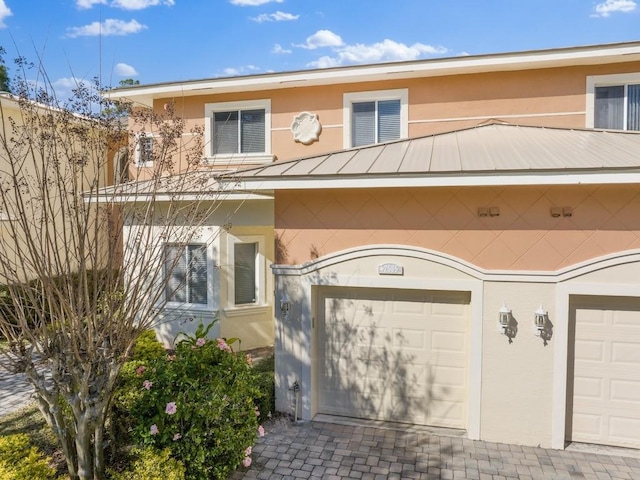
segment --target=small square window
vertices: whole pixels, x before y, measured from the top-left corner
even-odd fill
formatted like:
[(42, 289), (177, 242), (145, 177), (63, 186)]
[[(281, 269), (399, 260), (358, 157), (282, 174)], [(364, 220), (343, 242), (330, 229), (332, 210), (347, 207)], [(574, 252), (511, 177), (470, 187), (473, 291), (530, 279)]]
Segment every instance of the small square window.
[(395, 90), (363, 92), (345, 94), (343, 110), (344, 114), (344, 147), (349, 148), (375, 144), (407, 138), (408, 134), (408, 91), (404, 89)]
[(587, 82), (587, 127), (621, 130), (640, 131), (640, 74), (617, 74), (588, 77)]
[(154, 139), (152, 135), (147, 133), (148, 134), (140, 134), (137, 139), (135, 152), (136, 164), (139, 167), (149, 167), (153, 166), (154, 154)]
[(223, 103), (205, 104), (205, 156), (210, 163), (267, 163), (273, 161), (273, 156), (270, 152), (271, 146), (270, 133), (271, 135), (270, 100), (257, 100), (253, 101), (225, 102)]

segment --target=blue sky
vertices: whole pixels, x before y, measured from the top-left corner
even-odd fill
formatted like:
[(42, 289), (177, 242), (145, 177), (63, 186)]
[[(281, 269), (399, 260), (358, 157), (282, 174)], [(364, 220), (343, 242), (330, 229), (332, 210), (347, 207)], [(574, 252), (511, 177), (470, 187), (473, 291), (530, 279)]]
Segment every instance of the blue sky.
[(117, 85), (122, 78), (135, 78), (143, 84), (355, 64), (528, 50), (640, 40), (640, 0), (320, 0), (0, 0), (0, 43), (7, 51), (6, 60), (10, 75), (16, 71), (12, 60), (18, 53), (33, 61), (41, 58), (51, 81), (61, 94), (78, 80), (100, 76), (104, 85)]

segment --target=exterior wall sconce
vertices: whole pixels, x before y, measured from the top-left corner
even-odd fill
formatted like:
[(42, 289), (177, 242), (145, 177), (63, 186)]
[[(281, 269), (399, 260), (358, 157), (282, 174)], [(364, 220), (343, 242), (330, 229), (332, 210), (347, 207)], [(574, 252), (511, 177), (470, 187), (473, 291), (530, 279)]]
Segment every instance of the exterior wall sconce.
[(281, 297), (280, 302), (280, 309), (282, 314), (286, 317), (287, 317), (291, 307), (291, 302), (285, 292)]
[(500, 211), (499, 207), (479, 207), (477, 211), (478, 216), (481, 217), (493, 217), (500, 216)]
[(573, 208), (571, 207), (553, 207), (550, 209), (550, 213), (551, 217), (556, 218), (563, 216), (561, 217), (572, 217), (573, 213)]
[(499, 321), (500, 333), (504, 335), (509, 327), (512, 317), (512, 312), (506, 305), (505, 301), (499, 311)]
[(541, 334), (545, 328), (547, 321), (548, 312), (544, 309), (541, 304), (534, 313), (534, 318), (535, 332), (536, 336), (541, 336)]

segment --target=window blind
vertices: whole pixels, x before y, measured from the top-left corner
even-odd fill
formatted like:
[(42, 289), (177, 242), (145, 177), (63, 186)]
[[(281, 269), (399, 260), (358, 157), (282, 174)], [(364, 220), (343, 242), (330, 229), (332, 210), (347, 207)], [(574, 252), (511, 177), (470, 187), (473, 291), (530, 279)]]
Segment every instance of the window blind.
[(241, 153), (261, 153), (265, 152), (265, 110), (248, 110), (241, 112)]
[(400, 100), (378, 101), (378, 142), (384, 142), (400, 139)]
[(352, 104), (352, 146), (355, 147), (376, 143), (375, 132), (375, 102), (360, 102)]
[(258, 249), (257, 243), (234, 243), (234, 303), (237, 305), (256, 303), (256, 260)]
[(594, 125), (595, 128), (613, 129), (623, 129), (624, 101), (624, 86), (620, 85), (616, 86), (596, 87), (595, 92)]
[(640, 83), (635, 85), (628, 85), (628, 91), (627, 116), (628, 120), (627, 127), (628, 130), (640, 131)]
[(238, 140), (239, 136), (238, 123), (238, 111), (231, 111), (229, 112), (215, 112), (213, 118), (213, 154), (223, 154), (238, 153)]

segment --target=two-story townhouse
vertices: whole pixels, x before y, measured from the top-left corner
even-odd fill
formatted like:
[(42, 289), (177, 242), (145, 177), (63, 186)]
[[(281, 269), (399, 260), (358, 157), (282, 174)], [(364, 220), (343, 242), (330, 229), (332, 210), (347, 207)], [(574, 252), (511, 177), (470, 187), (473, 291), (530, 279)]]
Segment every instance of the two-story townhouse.
[[(240, 230), (252, 225), (242, 217), (264, 206), (266, 222), (259, 223), (264, 236), (265, 267), (274, 260), (277, 407), (308, 419), (324, 415), (395, 421), (458, 429), (470, 438), (560, 448), (573, 441), (640, 448), (640, 196), (640, 43), (631, 43), (349, 67), (143, 86), (121, 90), (116, 94), (155, 109), (173, 100), (193, 124), (204, 124), (207, 140), (202, 162), (212, 168), (241, 169), (218, 178), (238, 194), (273, 197), (269, 200), (247, 200), (236, 212)], [(220, 276), (219, 310), (232, 304), (234, 254), (229, 245), (244, 241), (233, 226), (220, 232), (218, 263), (226, 262), (230, 270)], [(244, 330), (242, 315), (223, 320), (220, 332)], [(255, 285), (271, 280), (257, 275)]]

